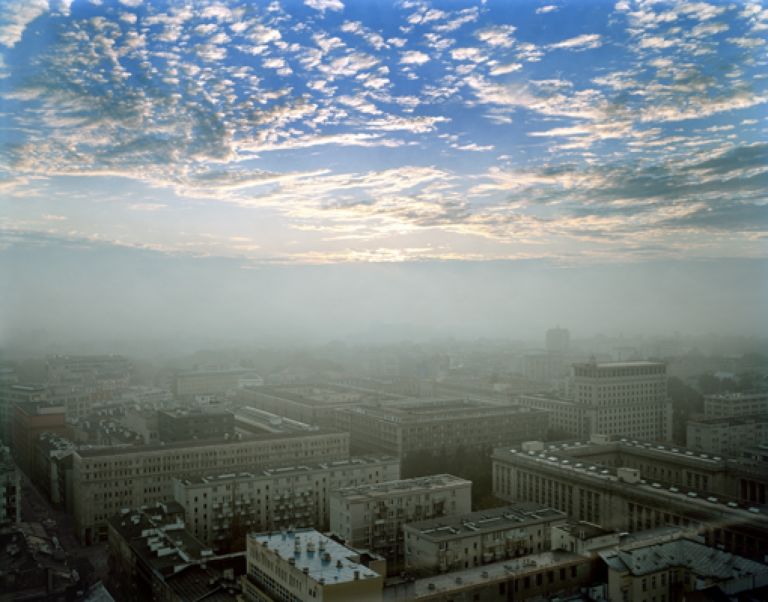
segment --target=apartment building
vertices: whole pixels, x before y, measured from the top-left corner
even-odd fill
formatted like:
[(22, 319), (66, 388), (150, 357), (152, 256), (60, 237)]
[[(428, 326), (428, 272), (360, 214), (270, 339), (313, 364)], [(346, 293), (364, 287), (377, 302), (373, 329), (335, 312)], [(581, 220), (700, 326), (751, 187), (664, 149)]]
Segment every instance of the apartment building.
[(247, 573), (242, 579), (243, 598), (248, 602), (290, 602), (316, 600), (327, 602), (382, 602), (383, 574), (365, 565), (357, 552), (344, 546), (313, 529), (298, 529), (276, 533), (250, 533), (247, 538)]
[(389, 570), (393, 572), (399, 571), (404, 562), (403, 525), (410, 522), (458, 514), (468, 514), (471, 510), (471, 481), (447, 474), (392, 481), (337, 490), (330, 494), (330, 517), (331, 531), (353, 547), (367, 549), (387, 559)]
[(257, 472), (244, 472), (174, 479), (174, 498), (184, 507), (189, 527), (196, 537), (217, 549), (227, 545), (237, 530), (258, 531), (278, 530), (293, 527), (314, 527), (326, 531), (330, 523), (329, 495), (332, 491), (346, 487), (384, 482), (399, 479), (399, 459), (390, 457), (356, 457), (347, 459), (293, 466), (263, 469)]
[(233, 413), (226, 410), (210, 409), (196, 408), (176, 408), (164, 410), (158, 410), (158, 439), (166, 443), (171, 442), (188, 441), (196, 439), (212, 439), (230, 437), (235, 434), (235, 421)]
[(725, 417), (705, 417), (689, 420), (686, 424), (686, 445), (689, 449), (715, 455), (735, 457), (741, 457), (746, 448), (768, 446), (768, 414), (744, 415)]
[(43, 401), (37, 402), (18, 403), (14, 405), (11, 436), (11, 448), (19, 468), (29, 476), (33, 475), (35, 463), (37, 441), (41, 434), (48, 432), (66, 436), (71, 432), (66, 422), (65, 407), (58, 405), (53, 405)]
[(768, 515), (756, 507), (741, 503), (735, 498), (713, 492), (717, 487), (728, 486), (732, 479), (727, 461), (667, 449), (657, 450), (623, 441), (593, 445), (568, 444), (541, 446), (539, 451), (516, 449), (497, 449), (493, 456), (493, 491), (498, 498), (511, 501), (521, 500), (546, 504), (567, 513), (573, 520), (589, 522), (607, 529), (630, 532), (672, 525), (703, 535), (707, 544), (750, 557), (761, 557), (768, 544)]
[(518, 398), (520, 405), (551, 412), (550, 428), (577, 438), (588, 438), (595, 434), (607, 434), (652, 441), (665, 441), (671, 439), (672, 411), (667, 392), (666, 364), (657, 362), (637, 361), (633, 362), (582, 363), (574, 364), (570, 387), (571, 397), (567, 398), (544, 394), (532, 395), (523, 395)]
[(238, 389), (240, 377), (244, 374), (246, 370), (230, 369), (231, 370), (189, 371), (181, 371), (176, 374), (172, 384), (172, 392), (176, 398), (193, 398), (197, 396), (224, 395)]
[(384, 453), (407, 459), (409, 455), (418, 452), (426, 452), (435, 455), (449, 453), (458, 450), (481, 452), (499, 446), (512, 444), (538, 437), (543, 438), (546, 433), (548, 416), (546, 412), (493, 404), (489, 402), (459, 398), (445, 399), (416, 399), (390, 402), (380, 406), (362, 406), (337, 411), (337, 428), (350, 432), (352, 449), (358, 452)]
[(4, 527), (16, 524), (20, 521), (21, 501), (21, 496), (20, 475), (16, 465), (11, 455), (9, 448), (0, 446), (0, 527)]
[(704, 412), (705, 416), (714, 418), (719, 417), (731, 417), (761, 414), (768, 414), (768, 392), (762, 392), (760, 393), (724, 393), (704, 396)]
[(521, 503), (513, 505), (410, 523), (403, 525), (405, 548), (405, 567), (410, 574), (427, 573), (441, 573), (478, 566), (505, 559), (551, 550), (551, 531), (553, 526), (566, 523), (567, 515), (561, 511), (539, 504)]
[(349, 434), (326, 430), (307, 433), (292, 433), (270, 434), (239, 439), (195, 441), (164, 445), (99, 448), (80, 448), (73, 454), (72, 471), (73, 511), (76, 531), (81, 541), (88, 543), (106, 537), (106, 519), (124, 508), (133, 508), (172, 500), (174, 493), (173, 479), (187, 475), (192, 476), (224, 471), (234, 472), (252, 470), (257, 467), (294, 465), (297, 461), (328, 461), (349, 458)]

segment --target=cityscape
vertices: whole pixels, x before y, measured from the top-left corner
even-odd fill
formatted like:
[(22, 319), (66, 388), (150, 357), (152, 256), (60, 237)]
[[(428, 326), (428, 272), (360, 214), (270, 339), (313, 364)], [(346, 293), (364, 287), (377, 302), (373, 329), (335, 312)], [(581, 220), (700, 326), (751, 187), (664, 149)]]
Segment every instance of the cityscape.
[(755, 602), (768, 600), (768, 149), (766, 142), (768, 11), (758, 0), (258, 0), (0, 0), (0, 601), (107, 602)]

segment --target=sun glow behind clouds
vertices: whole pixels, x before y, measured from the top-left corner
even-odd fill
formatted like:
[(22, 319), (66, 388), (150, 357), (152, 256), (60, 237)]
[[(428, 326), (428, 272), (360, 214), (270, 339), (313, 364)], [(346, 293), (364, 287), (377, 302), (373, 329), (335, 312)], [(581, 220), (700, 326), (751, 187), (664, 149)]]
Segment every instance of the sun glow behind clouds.
[(7, 3), (0, 20), (0, 78), (4, 136), (0, 177), (6, 244), (77, 239), (182, 254), (244, 257), (255, 262), (346, 262), (523, 258), (538, 257), (572, 261), (635, 260), (674, 256), (760, 256), (765, 250), (768, 157), (765, 142), (767, 10), (756, 4), (689, 3), (685, 1), (535, 3), (434, 4), (416, 0), (388, 5), (322, 0), (262, 3), (216, 1), (192, 5), (125, 0), (96, 3), (37, 0)]

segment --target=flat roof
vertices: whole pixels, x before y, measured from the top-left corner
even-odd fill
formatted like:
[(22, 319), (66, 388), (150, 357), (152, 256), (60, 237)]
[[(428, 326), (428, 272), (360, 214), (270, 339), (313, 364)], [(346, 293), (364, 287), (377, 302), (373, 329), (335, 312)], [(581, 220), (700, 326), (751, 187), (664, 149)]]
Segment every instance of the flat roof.
[(316, 582), (331, 585), (349, 582), (359, 579), (381, 578), (382, 576), (360, 563), (358, 553), (313, 529), (298, 529), (292, 531), (273, 533), (249, 534), (249, 539), (265, 548), (273, 551), (286, 562), (294, 561), (297, 572), (301, 572), (306, 569), (308, 576)]
[(352, 387), (346, 387), (341, 385), (316, 383), (312, 384), (274, 385), (248, 389), (249, 392), (264, 396), (278, 398), (310, 406), (331, 406), (355, 404), (376, 401), (387, 401), (400, 398), (399, 397), (385, 393)]
[(379, 465), (385, 463), (399, 463), (399, 458), (392, 456), (366, 456), (364, 457), (354, 457), (347, 459), (310, 464), (273, 468), (266, 468), (260, 471), (215, 474), (179, 479), (184, 486), (209, 485), (226, 482), (254, 480), (275, 477), (308, 474), (320, 471)]
[(511, 505), (459, 515), (443, 517), (410, 523), (403, 525), (405, 529), (418, 532), (421, 538), (436, 542), (469, 536), (478, 535), (561, 519), (566, 520), (568, 514), (544, 505), (532, 503), (519, 503)]
[(351, 501), (361, 500), (397, 494), (403, 494), (423, 490), (437, 490), (459, 486), (472, 485), (471, 481), (449, 474), (439, 474), (415, 478), (395, 480), (386, 482), (347, 487), (336, 490), (331, 495), (339, 496)]
[(437, 399), (421, 399), (397, 401), (381, 406), (362, 406), (345, 409), (346, 412), (365, 415), (392, 422), (412, 422), (456, 420), (465, 420), (471, 418), (487, 418), (497, 416), (507, 416), (517, 414), (530, 414), (544, 411), (516, 405), (499, 405), (494, 402), (462, 398), (439, 398)]
[(348, 436), (348, 433), (338, 430), (322, 429), (315, 431), (303, 432), (267, 433), (239, 438), (198, 440), (178, 442), (172, 442), (165, 445), (156, 444), (150, 445), (134, 445), (127, 447), (99, 449), (79, 449), (77, 453), (82, 457), (137, 454), (216, 446), (245, 444), (265, 441), (287, 439), (310, 438), (323, 435), (335, 434)]

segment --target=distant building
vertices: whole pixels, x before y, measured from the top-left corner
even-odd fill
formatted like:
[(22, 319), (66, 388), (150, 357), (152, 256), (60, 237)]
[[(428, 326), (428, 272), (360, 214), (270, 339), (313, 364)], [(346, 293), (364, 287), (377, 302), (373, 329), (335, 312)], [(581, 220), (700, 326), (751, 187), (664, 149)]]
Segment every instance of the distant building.
[(238, 389), (240, 376), (246, 371), (237, 369), (229, 370), (205, 371), (186, 371), (177, 373), (173, 382), (173, 394), (178, 398), (194, 398), (198, 396), (221, 396)]
[(69, 429), (66, 422), (65, 407), (56, 405), (50, 405), (46, 402), (15, 403), (14, 410), (11, 446), (15, 458), (20, 469), (28, 475), (32, 475), (34, 468), (36, 443), (41, 434), (48, 432), (64, 436), (69, 435)]
[(437, 455), (456, 452), (462, 450), (467, 453), (483, 452), (498, 446), (514, 444), (532, 438), (543, 438), (546, 433), (548, 416), (546, 412), (536, 411), (523, 408), (498, 405), (488, 402), (459, 398), (445, 399), (414, 399), (389, 402), (380, 406), (364, 406), (337, 411), (337, 427), (350, 432), (352, 449), (361, 452), (381, 453), (398, 456), (405, 461), (412, 454), (419, 452)]
[(78, 449), (74, 454), (72, 467), (73, 511), (76, 532), (81, 541), (87, 543), (106, 538), (106, 519), (124, 508), (135, 508), (173, 500), (173, 480), (181, 475), (195, 476), (213, 472), (232, 472), (245, 471), (257, 466), (280, 466), (293, 465), (298, 461), (321, 461), (349, 458), (349, 434), (340, 432), (323, 430), (305, 433), (268, 434), (239, 439), (182, 442), (164, 445)]
[(689, 449), (716, 455), (735, 457), (741, 457), (746, 448), (756, 447), (768, 445), (768, 414), (742, 415), (729, 417), (709, 418), (697, 418), (688, 421), (686, 425), (686, 444)]
[(235, 408), (234, 412), (235, 426), (237, 431), (247, 433), (261, 433), (270, 432), (274, 433), (285, 432), (307, 432), (320, 429), (320, 427), (288, 418), (284, 416), (276, 414), (248, 406)]
[(398, 397), (376, 391), (360, 388), (329, 384), (306, 384), (304, 385), (280, 385), (246, 389), (239, 392), (238, 399), (249, 406), (305, 423), (324, 426), (334, 426), (336, 410), (392, 400)]
[(225, 410), (196, 408), (178, 408), (163, 410), (158, 410), (158, 437), (160, 441), (168, 443), (172, 442), (189, 441), (200, 439), (221, 439), (234, 436), (235, 432), (234, 419), (232, 412)]
[(524, 449), (497, 449), (493, 456), (493, 491), (498, 498), (511, 501), (529, 501), (548, 505), (567, 513), (575, 521), (585, 521), (610, 530), (634, 532), (670, 525), (703, 535), (707, 544), (750, 557), (761, 557), (768, 544), (768, 514), (761, 512), (758, 506), (766, 502), (750, 501), (750, 497), (765, 499), (766, 471), (717, 458), (660, 446), (605, 441), (601, 443), (528, 446)]
[(482, 565), (502, 560), (551, 550), (551, 530), (554, 525), (566, 523), (567, 517), (566, 513), (538, 504), (521, 503), (513, 505), (410, 523), (403, 525), (405, 548), (405, 568), (410, 573), (443, 573)]
[(108, 520), (109, 559), (111, 588), (121, 600), (159, 600), (171, 602), (190, 602), (198, 600), (236, 601), (240, 592), (240, 576), (244, 574), (246, 563), (244, 553), (217, 556), (185, 528), (182, 508), (173, 502), (137, 510), (126, 509)]
[(630, 548), (599, 552), (608, 570), (608, 599), (631, 602), (653, 600), (728, 600), (737, 594), (768, 586), (768, 566), (705, 545), (689, 539), (682, 538), (677, 540), (643, 544)]
[(564, 354), (569, 352), (570, 348), (570, 333), (568, 329), (558, 327), (547, 330), (545, 338), (546, 349), (549, 354)]
[(16, 524), (20, 521), (21, 497), (20, 475), (15, 463), (7, 447), (0, 447), (0, 528)]
[(719, 417), (732, 417), (762, 414), (768, 414), (768, 392), (760, 393), (724, 393), (704, 396), (704, 412), (705, 416), (714, 418)]
[(367, 549), (386, 558), (390, 571), (398, 571), (404, 562), (403, 527), (405, 523), (459, 514), (465, 514), (471, 512), (471, 481), (444, 474), (340, 489), (331, 493), (330, 498), (331, 531), (353, 547)]
[(289, 527), (312, 527), (327, 530), (330, 523), (329, 495), (334, 490), (346, 487), (390, 481), (399, 478), (399, 459), (390, 457), (360, 457), (324, 462), (246, 472), (174, 479), (174, 497), (185, 509), (189, 527), (198, 538), (217, 549), (227, 546), (236, 531), (261, 531), (285, 529)]
[(595, 434), (607, 434), (654, 441), (663, 441), (671, 439), (672, 415), (671, 404), (668, 398), (666, 368), (664, 363), (639, 361), (633, 362), (587, 363), (574, 365), (571, 387), (571, 398), (556, 397), (548, 395), (521, 395), (518, 402), (525, 407), (550, 411), (552, 415), (550, 424), (552, 429), (558, 429), (573, 437), (588, 438)]
[(18, 403), (43, 402), (48, 399), (47, 387), (45, 385), (31, 384), (26, 385), (11, 382), (0, 385), (0, 437), (6, 445), (11, 445), (12, 441), (11, 435), (12, 431), (14, 415), (14, 406)]
[(133, 365), (125, 357), (118, 355), (53, 355), (48, 357), (46, 363), (48, 382), (52, 385), (66, 385), (82, 387), (91, 390), (101, 389), (113, 391), (130, 385), (133, 372)]
[(291, 602), (317, 600), (324, 602), (382, 602), (383, 575), (372, 568), (364, 565), (358, 552), (348, 548), (312, 529), (298, 529), (276, 533), (249, 534), (247, 540), (247, 574), (243, 579), (243, 598), (248, 602)]

